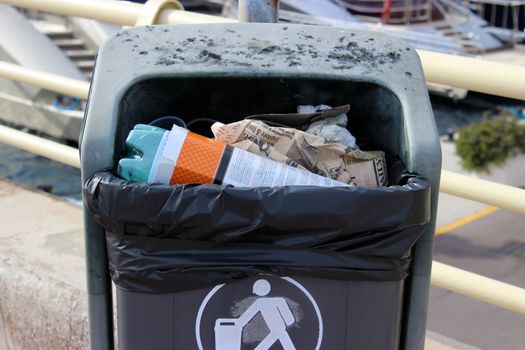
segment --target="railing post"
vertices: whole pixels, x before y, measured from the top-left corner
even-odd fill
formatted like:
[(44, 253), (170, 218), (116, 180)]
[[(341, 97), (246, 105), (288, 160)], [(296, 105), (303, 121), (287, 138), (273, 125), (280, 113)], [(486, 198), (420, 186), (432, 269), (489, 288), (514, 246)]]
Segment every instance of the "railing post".
[(271, 23), (278, 22), (279, 4), (279, 0), (239, 0), (238, 10), (239, 12), (239, 21), (244, 22)]

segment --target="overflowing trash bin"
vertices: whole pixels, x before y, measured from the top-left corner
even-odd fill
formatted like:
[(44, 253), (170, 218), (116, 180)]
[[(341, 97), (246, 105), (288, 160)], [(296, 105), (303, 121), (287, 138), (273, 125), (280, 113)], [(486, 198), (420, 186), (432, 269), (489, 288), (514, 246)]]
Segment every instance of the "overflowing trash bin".
[[(82, 176), (84, 188), (91, 340), (110, 344), (111, 290), (109, 275), (116, 287), (119, 348), (124, 349), (322, 349), (379, 349), (420, 348), (424, 334), (425, 305), (428, 289), (431, 236), (435, 222), (436, 197), (440, 163), (439, 143), (417, 55), (407, 44), (378, 33), (295, 25), (233, 24), (209, 25), (161, 26), (127, 29), (104, 43), (98, 56), (81, 141)], [(212, 131), (192, 121), (211, 118), (225, 124), (242, 120), (245, 116), (294, 112), (298, 105), (323, 105), (341, 106), (350, 104), (349, 128), (364, 150), (384, 150), (389, 186), (309, 186), (241, 187), (215, 183), (199, 184), (150, 183), (126, 180), (117, 175), (118, 161), (128, 155), (126, 137), (137, 125), (148, 124), (162, 116), (174, 115), (183, 120), (190, 131), (204, 134)]]

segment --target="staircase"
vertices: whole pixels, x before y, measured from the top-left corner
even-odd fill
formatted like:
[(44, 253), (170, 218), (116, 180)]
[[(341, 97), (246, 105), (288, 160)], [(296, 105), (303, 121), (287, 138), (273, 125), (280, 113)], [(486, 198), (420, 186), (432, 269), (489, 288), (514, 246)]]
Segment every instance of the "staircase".
[(444, 21), (434, 25), (434, 28), (440, 32), (444, 36), (453, 40), (461, 45), (466, 53), (473, 55), (477, 55), (485, 52), (468, 34), (457, 29), (453, 27), (449, 24)]
[(57, 47), (62, 50), (67, 57), (74, 63), (83, 74), (89, 82), (91, 78), (92, 72), (96, 55), (96, 51), (89, 49), (84, 41), (80, 38), (64, 24), (59, 24), (50, 22), (43, 20), (31, 20), (32, 23), (38, 31), (50, 38)]

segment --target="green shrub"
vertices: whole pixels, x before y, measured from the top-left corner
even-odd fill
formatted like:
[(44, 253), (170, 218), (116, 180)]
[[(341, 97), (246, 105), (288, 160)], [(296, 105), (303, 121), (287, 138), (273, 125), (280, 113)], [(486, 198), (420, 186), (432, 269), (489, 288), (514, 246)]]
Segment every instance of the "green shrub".
[(498, 119), (485, 120), (481, 122), (472, 124), (464, 128), (460, 129), (458, 139), (456, 143), (456, 151), (462, 160), (462, 166), (469, 171), (483, 171), (487, 172), (491, 164), (499, 165), (504, 163), (506, 159), (514, 156), (520, 153), (525, 153), (525, 125), (519, 125), (515, 119), (511, 119), (497, 118)]

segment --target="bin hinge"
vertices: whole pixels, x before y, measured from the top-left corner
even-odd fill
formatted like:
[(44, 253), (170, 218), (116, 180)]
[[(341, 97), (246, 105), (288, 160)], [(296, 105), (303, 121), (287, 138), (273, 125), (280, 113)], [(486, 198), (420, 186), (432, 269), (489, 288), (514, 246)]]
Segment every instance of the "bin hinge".
[(137, 26), (154, 25), (158, 18), (160, 12), (166, 9), (179, 10), (184, 10), (183, 5), (177, 0), (148, 0), (143, 6), (137, 17), (135, 24)]

